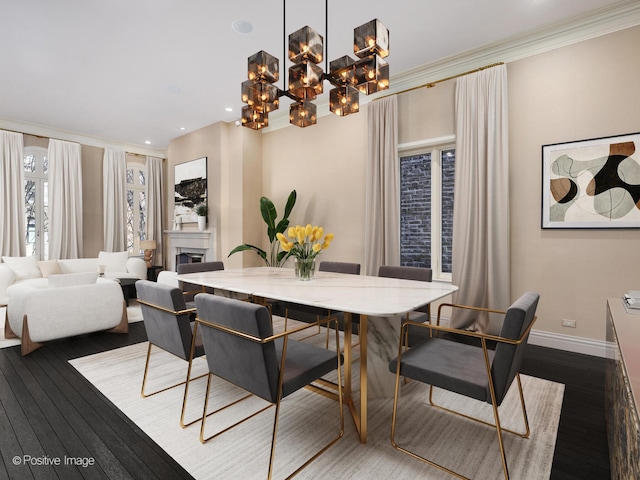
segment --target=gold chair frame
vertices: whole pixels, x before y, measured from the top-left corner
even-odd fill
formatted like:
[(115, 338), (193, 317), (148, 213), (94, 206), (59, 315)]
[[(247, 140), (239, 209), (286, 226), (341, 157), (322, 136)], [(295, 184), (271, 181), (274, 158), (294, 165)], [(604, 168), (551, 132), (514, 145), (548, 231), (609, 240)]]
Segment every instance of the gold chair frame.
[[(324, 323), (336, 321), (336, 330), (337, 366), (338, 378), (337, 385), (338, 395), (315, 385), (307, 385), (306, 388), (329, 398), (338, 400), (340, 417), (340, 430), (338, 435), (331, 440), (286, 478), (291, 479), (317, 458), (341, 438), (344, 434), (343, 394), (342, 389), (340, 350), (339, 345), (339, 333), (337, 327), (337, 320), (329, 318), (319, 320), (310, 324), (264, 338), (256, 337), (234, 329), (198, 318), (196, 318), (196, 325), (194, 331), (194, 338), (199, 324), (203, 324), (216, 329), (238, 336), (256, 343), (263, 344), (283, 338), (282, 355), (278, 380), (277, 400), (275, 404), (276, 409), (273, 428), (268, 474), (268, 480), (272, 478), (278, 422), (283, 389), (283, 375), (286, 359), (287, 344), (290, 335)], [(200, 440), (203, 444), (241, 424), (273, 406), (275, 406), (271, 404), (244, 418), (232, 425), (210, 436), (205, 438), (205, 430), (206, 418), (243, 400), (251, 395), (242, 398), (226, 405), (213, 412), (207, 414), (208, 403), (210, 394), (211, 378), (214, 374), (209, 372), (208, 376), (200, 433)], [(332, 382), (320, 379), (319, 383), (333, 386)], [(195, 342), (192, 342), (192, 353), (195, 347)]]
[(512, 431), (501, 426), (500, 421), (487, 345), (487, 341), (492, 341), (514, 345), (521, 345), (528, 336), (537, 318), (535, 315), (527, 328), (517, 340), (510, 339), (499, 336), (440, 326), (441, 311), (443, 307), (457, 308), (505, 315), (506, 311), (448, 303), (442, 303), (438, 309), (436, 325), (407, 321), (402, 325), (398, 351), (391, 434), (391, 443), (394, 448), (412, 457), (461, 479), (469, 480), (468, 478), (418, 454), (398, 445), (395, 440), (396, 423), (400, 381), (401, 356), (404, 350), (403, 341), (410, 325), (430, 329), (430, 336), (437, 336), (439, 332), (446, 332), (480, 339), (483, 352), (495, 423), (490, 423), (441, 406), (434, 403), (433, 398), (433, 386), (429, 385), (429, 401), (430, 405), (440, 410), (451, 413), (496, 429), (505, 479), (509, 480), (509, 475), (502, 433), (503, 431), (514, 434), (522, 438), (529, 438), (530, 432), (523, 391), (519, 371), (516, 376), (521, 407), (525, 429), (524, 433)]
[[(205, 377), (206, 374), (191, 378), (192, 363), (195, 346), (196, 331), (195, 328), (192, 334), (192, 341), (188, 363), (187, 372), (185, 381), (174, 384), (151, 393), (145, 393), (145, 388), (147, 380), (149, 368), (151, 352), (153, 344), (149, 341), (146, 358), (142, 385), (141, 388), (141, 397), (146, 398), (161, 393), (185, 384), (185, 389), (184, 393), (180, 419), (180, 426), (184, 428), (201, 420), (199, 417), (187, 423), (184, 421), (186, 406), (189, 383), (194, 380)], [(191, 308), (179, 311), (167, 309), (158, 305), (138, 299), (138, 303), (170, 314), (175, 316), (192, 314), (196, 312), (196, 308)]]

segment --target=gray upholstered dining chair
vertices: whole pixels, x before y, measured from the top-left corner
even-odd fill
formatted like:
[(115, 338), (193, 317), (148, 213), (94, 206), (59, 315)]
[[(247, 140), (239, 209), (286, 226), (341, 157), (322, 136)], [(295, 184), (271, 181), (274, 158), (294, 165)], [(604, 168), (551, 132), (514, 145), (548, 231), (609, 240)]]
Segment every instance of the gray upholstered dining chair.
[[(378, 274), (379, 277), (394, 278), (419, 281), (428, 282), (432, 282), (432, 269), (425, 267), (401, 266), (394, 266), (384, 265), (379, 267)], [(404, 319), (419, 323), (431, 322), (431, 314), (430, 303), (408, 313)], [(413, 336), (419, 336), (419, 332), (414, 332), (414, 329), (408, 329), (404, 344), (409, 345)]]
[[(527, 292), (515, 301), (505, 312), (475, 307), (443, 303), (438, 310), (438, 325), (408, 322), (402, 326), (397, 358), (390, 362), (389, 368), (396, 376), (392, 419), (391, 442), (394, 448), (441, 470), (461, 478), (461, 474), (398, 445), (395, 440), (401, 375), (430, 385), (429, 401), (431, 405), (447, 412), (457, 414), (495, 428), (497, 433), (505, 479), (509, 478), (507, 463), (502, 435), (503, 431), (529, 438), (530, 432), (519, 371), (530, 331), (536, 319), (535, 313), (539, 299), (539, 293)], [(440, 313), (443, 307), (459, 308), (504, 314), (503, 325), (499, 336), (439, 326)], [(493, 405), (495, 424), (488, 423), (434, 404), (432, 394), (434, 386)], [(509, 431), (500, 425), (499, 408), (515, 378), (517, 382), (525, 429), (524, 433)], [(434, 334), (416, 346), (403, 351), (403, 332), (411, 325), (428, 329)], [(481, 347), (437, 337), (438, 332), (446, 332), (451, 335), (469, 336), (480, 340)], [(495, 351), (487, 347), (487, 341), (496, 341)]]
[[(185, 384), (180, 424), (184, 427), (200, 420), (199, 418), (187, 424), (184, 423), (184, 419), (189, 383), (194, 379), (203, 377), (190, 378), (192, 364), (191, 360), (204, 354), (201, 338), (193, 333), (193, 322), (189, 319), (196, 309), (187, 309), (181, 289), (171, 286), (145, 280), (139, 280), (136, 284), (138, 298), (149, 343), (147, 353), (141, 391), (142, 397), (148, 397)], [(152, 349), (152, 345), (188, 362), (186, 378), (184, 382), (171, 385), (150, 393), (145, 393)]]
[[(343, 316), (341, 312), (331, 312), (325, 309), (305, 305), (301, 305), (284, 302), (285, 311), (285, 329), (286, 331), (289, 314), (289, 310), (293, 310), (314, 316), (316, 321), (324, 317), (331, 315), (335, 316), (338, 320), (338, 326), (343, 324)], [(318, 266), (318, 271), (360, 275), (361, 265), (358, 263), (328, 261), (321, 261)], [(360, 318), (356, 315), (352, 316), (353, 329), (357, 329), (357, 323)], [(328, 347), (329, 333), (328, 329), (326, 342)], [(319, 329), (317, 333), (321, 333)]]
[[(321, 261), (318, 268), (319, 271), (339, 273), (355, 275), (360, 275), (361, 267), (360, 263), (327, 261)], [(326, 312), (324, 316), (329, 316), (333, 315), (337, 317), (339, 328), (343, 329), (344, 327), (343, 312)], [(359, 316), (353, 313), (352, 318), (352, 333), (359, 333)], [(327, 329), (327, 347), (328, 345), (329, 333)]]
[(329, 272), (349, 274), (358, 275), (360, 274), (361, 266), (359, 263), (344, 262), (326, 261), (321, 261), (318, 267), (318, 271), (322, 271)]
[[(269, 312), (265, 306), (208, 294), (198, 294), (196, 298), (197, 311), (196, 330), (202, 337), (209, 370), (199, 439), (203, 443), (231, 429), (274, 405), (275, 409), (269, 465), (267, 479), (272, 477), (279, 414), (282, 399), (335, 370), (337, 374), (338, 394), (324, 390), (319, 386), (314, 385), (315, 390), (321, 389), (324, 395), (336, 398), (339, 406), (340, 429), (338, 435), (305, 462), (294, 474), (300, 471), (343, 436), (344, 424), (342, 401), (341, 356), (339, 352), (339, 337), (336, 329), (336, 353), (307, 343), (289, 339), (289, 335), (316, 325), (311, 324), (274, 335)], [(208, 437), (205, 436), (206, 418), (227, 407), (206, 414), (211, 391), (211, 376), (217, 376), (269, 402), (267, 407)], [(237, 400), (226, 406), (235, 405)]]
[[(177, 264), (177, 271), (178, 275), (192, 273), (196, 273), (210, 271), (215, 271), (224, 270), (224, 263), (221, 261), (214, 261), (210, 262), (200, 262)], [(187, 299), (187, 307), (191, 307), (195, 308), (195, 304), (192, 298), (199, 293), (213, 293), (213, 289), (208, 289), (200, 285), (191, 284), (186, 282), (180, 282), (181, 287), (184, 294)]]
[[(337, 318), (337, 325), (339, 330), (344, 330), (344, 316), (343, 312), (334, 312), (319, 308), (310, 306), (286, 304), (285, 317), (285, 329), (287, 328), (288, 312), (289, 308), (309, 314), (315, 315), (316, 321), (322, 318), (326, 318), (330, 316)], [(318, 266), (318, 271), (356, 275), (360, 274), (361, 267), (360, 263), (328, 261), (321, 261)], [(358, 333), (359, 320), (359, 316), (355, 314), (352, 317), (352, 333)], [(328, 348), (330, 335), (328, 327), (326, 330), (326, 348)], [(320, 327), (317, 333), (320, 333)], [(351, 346), (358, 345), (356, 343)]]

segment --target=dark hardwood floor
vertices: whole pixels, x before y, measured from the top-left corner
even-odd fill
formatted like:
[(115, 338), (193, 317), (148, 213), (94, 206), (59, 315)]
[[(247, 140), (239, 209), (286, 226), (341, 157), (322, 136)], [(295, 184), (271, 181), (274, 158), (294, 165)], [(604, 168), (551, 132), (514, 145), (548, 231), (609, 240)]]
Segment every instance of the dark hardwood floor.
[[(50, 343), (27, 357), (21, 357), (18, 346), (0, 350), (0, 479), (170, 479), (191, 478), (189, 474), (130, 421), (69, 365), (68, 360), (146, 340), (143, 323), (133, 323), (127, 335), (96, 334)], [(564, 383), (566, 387), (551, 475), (551, 479), (604, 479), (610, 477), (604, 410), (604, 359), (581, 355), (541, 347), (529, 346), (522, 373)], [(80, 465), (63, 465), (76, 460)], [(62, 465), (52, 465), (59, 458)], [(83, 461), (92, 464), (82, 466)]]

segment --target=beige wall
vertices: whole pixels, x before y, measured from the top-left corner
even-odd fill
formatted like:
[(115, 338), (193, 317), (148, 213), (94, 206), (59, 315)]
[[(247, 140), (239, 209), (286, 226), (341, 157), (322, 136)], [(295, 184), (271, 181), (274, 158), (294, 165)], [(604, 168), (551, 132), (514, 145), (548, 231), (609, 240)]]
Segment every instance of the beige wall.
[(365, 186), (367, 146), (366, 111), (362, 113), (341, 118), (331, 115), (319, 118), (317, 125), (305, 128), (287, 127), (264, 135), (262, 152), (264, 164), (263, 190), (265, 195), (274, 201), (280, 218), (290, 191), (295, 189), (297, 193), (297, 202), (290, 218), (292, 225), (309, 223), (322, 226), (326, 232), (334, 232), (335, 239), (330, 248), (321, 254), (321, 259), (364, 263), (363, 243), (364, 239), (363, 225), (365, 213)]
[[(609, 296), (619, 296), (629, 288), (640, 288), (640, 231), (540, 230), (541, 184), (541, 145), (632, 132), (640, 130), (640, 57), (634, 49), (640, 44), (640, 26), (509, 64), (510, 140), (512, 291), (514, 297), (526, 290), (538, 290), (542, 295), (535, 329), (603, 340), (605, 299)], [(292, 127), (265, 134), (263, 139), (264, 193), (281, 206), (292, 187), (298, 190), (299, 201), (292, 217), (293, 222), (309, 222), (321, 224), (336, 233), (336, 240), (322, 258), (364, 262), (363, 245), (366, 145), (366, 110), (359, 114), (341, 119), (333, 116), (319, 118), (318, 125), (304, 129)], [(453, 134), (454, 82), (447, 82), (430, 89), (418, 90), (399, 96), (399, 142), (404, 143)], [(577, 329), (561, 328), (562, 318), (577, 320)]]
[[(512, 295), (531, 288), (542, 293), (536, 329), (602, 340), (605, 334), (605, 299), (611, 296), (618, 297), (626, 291), (640, 286), (640, 230), (541, 230), (540, 225), (541, 191), (541, 145), (636, 132), (640, 130), (640, 56), (637, 51), (640, 40), (640, 26), (508, 64), (510, 136)], [(577, 320), (577, 329), (562, 328), (562, 318)]]
[[(260, 224), (259, 199), (261, 195), (262, 170), (261, 151), (260, 147), (262, 138), (260, 133), (237, 127), (233, 124), (216, 123), (172, 140), (168, 150), (167, 172), (165, 185), (167, 194), (167, 199), (165, 220), (168, 229), (172, 227), (173, 219), (174, 165), (206, 156), (208, 160), (208, 186), (209, 226), (216, 229), (217, 260), (223, 260), (228, 268), (258, 265), (254, 256), (247, 253), (236, 254), (227, 259), (228, 253), (236, 246), (242, 243), (260, 244)], [(196, 223), (183, 225), (184, 230), (196, 230)]]
[(103, 170), (102, 165), (104, 154), (104, 148), (82, 145), (81, 151), (83, 205), (83, 256), (86, 258), (94, 258), (98, 256), (99, 251), (103, 250), (104, 243), (103, 226)]
[(417, 89), (398, 96), (398, 122), (399, 136), (398, 140), (400, 145), (453, 135), (455, 130), (454, 119), (454, 103), (455, 81), (451, 80), (438, 84), (434, 87)]

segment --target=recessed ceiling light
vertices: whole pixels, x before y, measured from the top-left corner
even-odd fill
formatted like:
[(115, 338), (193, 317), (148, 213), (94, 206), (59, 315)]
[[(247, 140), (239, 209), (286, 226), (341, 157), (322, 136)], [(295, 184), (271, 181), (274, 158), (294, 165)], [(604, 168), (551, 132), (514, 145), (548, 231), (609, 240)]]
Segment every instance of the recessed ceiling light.
[(247, 21), (242, 20), (238, 20), (233, 22), (232, 23), (232, 29), (237, 33), (244, 34), (248, 34), (252, 32), (253, 28), (252, 24)]
[(181, 131), (185, 131), (187, 129), (185, 127), (181, 127), (179, 128)]
[(145, 144), (150, 145), (151, 143), (151, 141), (147, 140), (146, 139)]
[(225, 110), (227, 112), (231, 112), (234, 110), (230, 107), (226, 107)]

